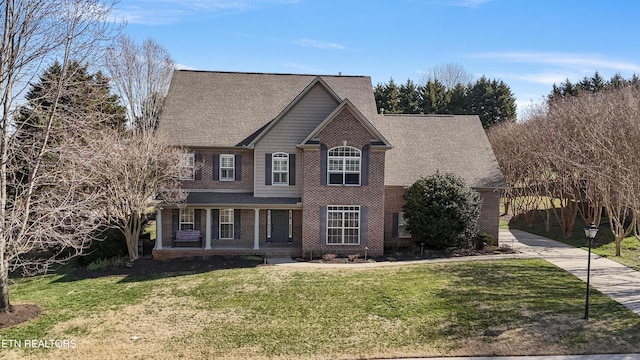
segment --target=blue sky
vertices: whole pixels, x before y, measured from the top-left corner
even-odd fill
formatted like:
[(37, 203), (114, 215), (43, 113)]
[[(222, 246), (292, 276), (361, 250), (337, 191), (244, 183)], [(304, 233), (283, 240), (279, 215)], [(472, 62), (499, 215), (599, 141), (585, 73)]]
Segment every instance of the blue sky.
[(624, 0), (312, 0), (121, 0), (114, 13), (115, 19), (127, 21), (125, 32), (140, 41), (150, 37), (168, 49), (181, 68), (204, 70), (287, 73), (369, 75), (374, 85), (392, 79), (401, 84), (409, 78), (419, 83), (425, 70), (447, 63), (457, 63), (474, 75), (501, 79), (510, 86), (517, 99), (519, 111), (528, 104), (539, 101), (550, 92), (553, 84), (566, 80), (577, 81), (598, 71), (607, 79), (619, 72), (626, 78), (640, 72), (639, 24), (640, 1)]

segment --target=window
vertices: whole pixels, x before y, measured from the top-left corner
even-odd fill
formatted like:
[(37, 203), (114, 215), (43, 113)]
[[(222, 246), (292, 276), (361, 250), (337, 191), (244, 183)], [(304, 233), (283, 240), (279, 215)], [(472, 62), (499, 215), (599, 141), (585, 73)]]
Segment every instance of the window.
[(359, 244), (360, 224), (360, 206), (327, 206), (327, 244), (342, 244), (344, 245)]
[(328, 184), (333, 185), (360, 185), (361, 157), (361, 151), (355, 148), (343, 146), (330, 149), (328, 152)]
[(190, 208), (183, 208), (185, 209), (180, 209), (179, 216), (179, 229), (182, 230), (193, 230), (194, 228), (195, 220), (194, 209)]
[(285, 153), (274, 153), (272, 156), (272, 185), (289, 185), (289, 155)]
[(220, 239), (234, 239), (234, 209), (221, 209), (219, 215), (219, 222), (220, 230), (219, 228)]
[(233, 181), (235, 176), (234, 177), (235, 161), (235, 155), (231, 154), (221, 154), (220, 157), (220, 180), (225, 181)]
[(193, 153), (183, 154), (182, 163), (181, 161), (180, 167), (181, 167), (179, 180), (194, 180), (195, 161), (195, 157)]
[(399, 212), (398, 215), (398, 237), (401, 238), (407, 238), (411, 237), (411, 233), (407, 230), (406, 225), (406, 221), (404, 217), (404, 212)]

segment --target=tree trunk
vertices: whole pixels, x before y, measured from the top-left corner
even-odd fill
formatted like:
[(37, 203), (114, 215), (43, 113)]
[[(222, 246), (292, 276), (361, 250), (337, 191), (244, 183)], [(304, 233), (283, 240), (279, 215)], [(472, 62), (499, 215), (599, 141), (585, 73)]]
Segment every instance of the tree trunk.
[(0, 262), (0, 312), (4, 312), (4, 313), (13, 311), (13, 307), (10, 303), (9, 298), (9, 279), (8, 274), (9, 266), (8, 262), (3, 259)]
[(129, 256), (129, 260), (132, 262), (138, 259), (138, 248), (139, 238), (141, 227), (141, 217), (136, 214), (132, 214), (123, 231), (126, 240), (128, 251)]
[(624, 236), (616, 236), (615, 239), (615, 256), (621, 256), (621, 243), (624, 238)]

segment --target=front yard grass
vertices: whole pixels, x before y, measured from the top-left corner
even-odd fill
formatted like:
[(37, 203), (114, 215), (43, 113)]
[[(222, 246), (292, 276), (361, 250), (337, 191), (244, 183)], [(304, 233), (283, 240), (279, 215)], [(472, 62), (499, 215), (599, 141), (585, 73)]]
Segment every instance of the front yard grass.
[(440, 263), (372, 268), (298, 268), (265, 266), (246, 269), (220, 270), (197, 274), (159, 274), (155, 279), (114, 277), (73, 281), (60, 281), (69, 278), (51, 275), (19, 281), (12, 289), (13, 302), (38, 303), (45, 310), (39, 319), (0, 332), (1, 339), (73, 339), (76, 345), (74, 349), (0, 349), (0, 357), (68, 359), (73, 358), (94, 359), (111, 358), (196, 359), (205, 358), (228, 359), (359, 359), (407, 356), (460, 356), (529, 355), (640, 352), (640, 317), (613, 301), (593, 291), (590, 303), (591, 320), (583, 320), (584, 283), (560, 269), (541, 260), (501, 260), (481, 262)]

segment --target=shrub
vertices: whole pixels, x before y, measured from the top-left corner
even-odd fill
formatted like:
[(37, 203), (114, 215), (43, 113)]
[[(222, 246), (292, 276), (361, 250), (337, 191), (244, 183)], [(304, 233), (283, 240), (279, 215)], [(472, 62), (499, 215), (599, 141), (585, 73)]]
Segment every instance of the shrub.
[(331, 253), (327, 253), (322, 256), (323, 260), (327, 261), (331, 261), (335, 259), (338, 256), (335, 254)]
[(436, 248), (460, 247), (477, 234), (477, 220), (480, 214), (481, 199), (479, 194), (467, 186), (462, 178), (452, 173), (437, 173), (433, 176), (420, 178), (408, 188), (404, 196), (405, 204), (403, 210), (408, 229), (419, 244), (423, 242), (429, 246)]
[(92, 242), (89, 248), (84, 255), (78, 258), (78, 264), (82, 266), (86, 266), (94, 262), (98, 262), (104, 259), (108, 260), (109, 259), (128, 255), (126, 240), (121, 231), (117, 229), (109, 228), (102, 232), (99, 237), (105, 240)]
[(472, 238), (471, 243), (471, 247), (472, 247), (477, 250), (483, 250), (487, 245), (492, 243), (493, 241), (493, 237), (492, 235), (485, 232), (478, 234), (474, 237)]

